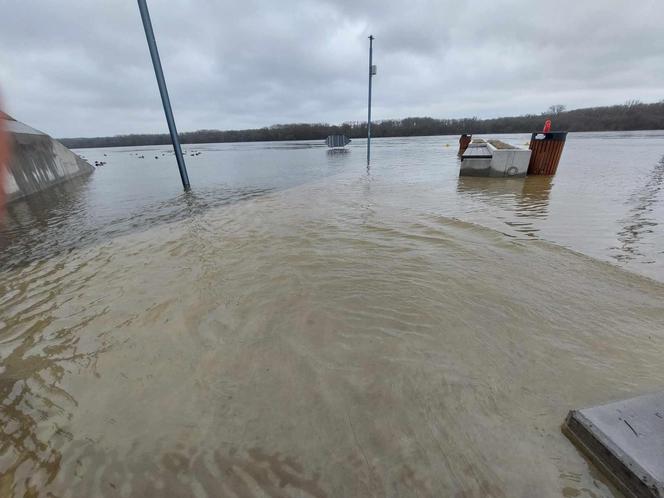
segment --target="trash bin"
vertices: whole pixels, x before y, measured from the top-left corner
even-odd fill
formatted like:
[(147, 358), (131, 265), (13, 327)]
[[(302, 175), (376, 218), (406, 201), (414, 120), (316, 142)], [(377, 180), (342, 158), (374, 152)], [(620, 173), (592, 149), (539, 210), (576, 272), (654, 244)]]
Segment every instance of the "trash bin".
[(567, 132), (543, 132), (541, 133), (532, 133), (529, 149), (532, 151), (528, 168), (528, 175), (555, 175), (565, 143)]

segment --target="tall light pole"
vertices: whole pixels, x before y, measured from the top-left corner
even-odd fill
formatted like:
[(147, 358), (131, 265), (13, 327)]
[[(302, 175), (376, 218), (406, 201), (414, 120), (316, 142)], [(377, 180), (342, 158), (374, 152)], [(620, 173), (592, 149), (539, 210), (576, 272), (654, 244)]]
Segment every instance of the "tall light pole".
[(370, 152), (371, 130), (371, 112), (372, 90), (372, 78), (376, 73), (376, 68), (373, 64), (372, 59), (372, 50), (374, 37), (371, 35), (368, 37), (370, 42), (369, 49), (369, 72), (368, 95), (368, 109), (367, 132), (367, 165), (371, 164), (370, 163)]
[(167, 122), (182, 182), (183, 187), (186, 191), (190, 189), (190, 185), (185, 163), (182, 153), (178, 135), (172, 111), (169, 97), (152, 26), (146, 0), (137, 0), (153, 65)]

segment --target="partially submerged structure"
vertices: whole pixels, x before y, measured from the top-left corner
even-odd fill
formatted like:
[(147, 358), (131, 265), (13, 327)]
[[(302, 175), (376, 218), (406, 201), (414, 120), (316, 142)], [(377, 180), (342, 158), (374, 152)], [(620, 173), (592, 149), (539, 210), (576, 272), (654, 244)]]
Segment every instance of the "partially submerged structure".
[(326, 138), (326, 143), (329, 148), (337, 148), (344, 147), (352, 141), (346, 136), (341, 134), (336, 135), (331, 135)]
[(567, 132), (555, 132), (547, 131), (540, 133), (532, 133), (529, 147), (532, 152), (528, 172), (529, 175), (541, 175), (548, 176), (555, 175), (563, 150), (566, 140)]
[(530, 150), (522, 148), (497, 140), (473, 139), (461, 156), (460, 175), (465, 176), (509, 177), (524, 177), (527, 173), (531, 154)]
[(0, 116), (2, 124), (8, 132), (11, 149), (11, 154), (8, 170), (4, 187), (9, 201), (15, 200), (43, 190), (72, 178), (92, 173), (95, 168), (60, 143), (44, 133), (15, 120), (2, 112)]
[(570, 411), (563, 426), (563, 432), (628, 496), (633, 497), (664, 498), (664, 393), (656, 393), (584, 409)]
[(459, 140), (460, 176), (511, 177), (524, 177), (528, 175), (539, 175), (550, 176), (555, 175), (563, 150), (566, 139), (567, 132), (551, 132), (549, 120), (542, 133), (532, 133), (528, 149), (521, 148), (498, 140), (471, 139), (469, 135), (463, 134)]

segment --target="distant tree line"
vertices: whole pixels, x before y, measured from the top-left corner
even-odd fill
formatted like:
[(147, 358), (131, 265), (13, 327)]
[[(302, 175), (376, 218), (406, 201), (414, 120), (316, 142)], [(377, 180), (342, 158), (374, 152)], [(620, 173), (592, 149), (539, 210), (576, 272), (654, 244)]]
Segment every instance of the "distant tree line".
[[(449, 135), (465, 133), (519, 133), (539, 131), (547, 118), (552, 120), (552, 130), (581, 131), (615, 131), (664, 129), (664, 100), (657, 103), (644, 104), (633, 99), (622, 105), (566, 110), (564, 105), (559, 104), (550, 106), (547, 112), (513, 117), (503, 117), (487, 119), (470, 118), (456, 119), (436, 119), (428, 117), (413, 117), (397, 120), (383, 120), (372, 123), (372, 137), (395, 137)], [(324, 123), (307, 124), (303, 123), (281, 124), (256, 129), (234, 130), (202, 130), (180, 133), (181, 142), (189, 144), (206, 143), (270, 141), (310, 140), (324, 139), (330, 134), (344, 134), (352, 138), (366, 137), (367, 122), (347, 122), (340, 125), (332, 125)], [(161, 145), (171, 143), (168, 134), (132, 134), (109, 137), (79, 138), (66, 138), (59, 141), (71, 148), (111, 147), (120, 146)]]

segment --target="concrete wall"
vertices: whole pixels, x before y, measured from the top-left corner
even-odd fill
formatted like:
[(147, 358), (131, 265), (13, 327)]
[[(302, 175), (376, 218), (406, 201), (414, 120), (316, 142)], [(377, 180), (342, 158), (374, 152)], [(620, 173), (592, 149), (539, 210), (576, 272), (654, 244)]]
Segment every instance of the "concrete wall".
[(460, 176), (469, 176), (510, 177), (525, 177), (527, 173), (531, 152), (530, 150), (512, 146), (508, 148), (499, 149), (490, 143), (483, 141), (479, 143), (471, 143), (462, 156), (462, 160), (460, 166)]
[(13, 120), (3, 120), (9, 133), (12, 151), (5, 186), (9, 202), (43, 190), (74, 177), (92, 173), (95, 168), (62, 145), (47, 135), (24, 124)]
[(491, 166), (490, 176), (501, 177), (507, 176), (520, 177), (525, 177), (527, 173), (531, 152), (530, 150), (517, 148), (503, 150), (494, 148)]

